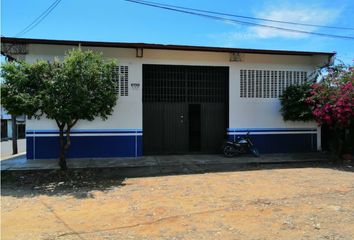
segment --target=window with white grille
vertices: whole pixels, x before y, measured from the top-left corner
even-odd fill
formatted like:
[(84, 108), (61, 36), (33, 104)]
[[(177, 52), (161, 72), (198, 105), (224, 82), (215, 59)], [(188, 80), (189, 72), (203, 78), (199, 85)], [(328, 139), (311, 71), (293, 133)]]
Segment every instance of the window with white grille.
[(306, 83), (305, 82), (307, 77), (307, 73), (302, 71), (301, 73), (300, 80), (301, 80), (300, 84)]
[(263, 78), (264, 76), (263, 83), (263, 98), (269, 98), (270, 96), (270, 71), (266, 70), (268, 71), (263, 71)]
[(285, 71), (279, 71), (278, 86), (278, 90), (279, 90), (278, 92), (279, 96), (282, 95), (283, 92), (286, 87), (285, 75)]
[(256, 91), (255, 97), (258, 98), (262, 98), (262, 71), (260, 70), (256, 70), (256, 80), (255, 89), (256, 87), (255, 91)]
[(254, 86), (255, 85), (254, 72), (256, 71), (252, 70), (248, 70), (248, 79), (247, 83), (248, 81), (247, 94), (248, 92), (247, 96), (250, 98), (253, 98), (254, 96), (255, 89)]
[(294, 85), (299, 85), (300, 81), (300, 72), (293, 72), (295, 73), (294, 76), (295, 80), (294, 78)]
[(246, 86), (247, 84), (246, 83), (247, 79), (246, 70), (241, 70), (240, 73), (240, 97), (247, 97), (246, 95), (247, 91)]
[(271, 71), (271, 78), (270, 76), (271, 82), (270, 90), (271, 92), (271, 98), (276, 98), (277, 96), (277, 71)]
[(303, 71), (288, 71), (266, 70), (240, 70), (240, 98), (277, 98), (282, 95), (284, 90), (291, 85), (297, 85), (301, 84), (305, 82), (307, 77), (307, 72)]
[(292, 71), (286, 71), (286, 88), (294, 83), (293, 82), (293, 80), (292, 82), (293, 76)]
[(115, 78), (117, 85), (116, 89), (118, 94), (121, 96), (128, 96), (128, 91), (129, 85), (128, 79), (129, 75), (128, 66), (116, 66), (115, 70), (114, 68), (115, 74)]

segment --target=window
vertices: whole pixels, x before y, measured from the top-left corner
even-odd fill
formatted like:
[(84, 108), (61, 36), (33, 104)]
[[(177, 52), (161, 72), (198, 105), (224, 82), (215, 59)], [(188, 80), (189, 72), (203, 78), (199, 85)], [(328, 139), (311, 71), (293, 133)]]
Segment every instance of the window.
[(120, 95), (123, 96), (128, 96), (128, 66), (120, 66), (119, 76), (120, 84)]
[(255, 85), (254, 72), (256, 71), (252, 70), (248, 70), (248, 92), (247, 96), (250, 98), (253, 98), (254, 96), (255, 89), (254, 86)]
[(303, 71), (288, 71), (266, 70), (240, 70), (240, 98), (278, 98), (288, 86), (293, 85), (297, 85), (301, 84), (305, 82), (307, 77), (307, 72)]
[(246, 78), (247, 78), (246, 74), (246, 70), (241, 70), (240, 75), (240, 97), (246, 97), (246, 91), (247, 93), (246, 84)]
[(277, 71), (271, 71), (271, 79), (270, 77), (271, 81), (271, 98), (276, 98), (277, 96)]
[(173, 65), (157, 65), (143, 64), (143, 102), (171, 102), (208, 103), (218, 103), (226, 101), (227, 91), (227, 82), (229, 78), (229, 71), (228, 67), (189, 66)]
[(284, 90), (286, 85), (285, 76), (285, 71), (279, 71), (278, 85), (279, 93), (278, 91), (280, 97), (281, 94), (282, 96), (282, 94)]
[(307, 77), (307, 73), (303, 71), (301, 73), (300, 81), (301, 80), (300, 84), (306, 83), (305, 82)]
[(262, 71), (260, 70), (256, 70), (256, 87), (255, 92), (256, 90), (256, 96), (254, 97), (258, 98), (262, 98)]
[(129, 84), (128, 79), (128, 66), (116, 66), (115, 70), (114, 68), (115, 74), (115, 80), (117, 84), (116, 90), (119, 95), (122, 96), (128, 96), (128, 88)]
[(300, 72), (293, 72), (295, 73), (294, 76), (295, 80), (294, 78), (294, 85), (299, 85), (300, 81)]
[(263, 98), (269, 98), (270, 96), (270, 91), (269, 93), (270, 87), (270, 71), (263, 71), (264, 80), (263, 83)]

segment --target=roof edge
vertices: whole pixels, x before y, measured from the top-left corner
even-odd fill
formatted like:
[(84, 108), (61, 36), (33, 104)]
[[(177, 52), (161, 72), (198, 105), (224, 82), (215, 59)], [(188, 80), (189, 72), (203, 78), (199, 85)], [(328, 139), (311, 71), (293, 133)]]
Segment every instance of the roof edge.
[(148, 49), (169, 50), (192, 51), (220, 52), (234, 52), (256, 54), (288, 55), (298, 55), (305, 56), (322, 55), (333, 56), (337, 53), (333, 52), (324, 52), (302, 51), (280, 50), (251, 49), (239, 48), (216, 47), (202, 46), (178, 45), (153, 44), (145, 43), (137, 43), (115, 42), (90, 41), (70, 40), (39, 39), (29, 38), (23, 38), (1, 37), (1, 43), (26, 44), (38, 44), (61, 45), (70, 45), (74, 46), (76, 45), (96, 47), (106, 47), (129, 48), (143, 48)]

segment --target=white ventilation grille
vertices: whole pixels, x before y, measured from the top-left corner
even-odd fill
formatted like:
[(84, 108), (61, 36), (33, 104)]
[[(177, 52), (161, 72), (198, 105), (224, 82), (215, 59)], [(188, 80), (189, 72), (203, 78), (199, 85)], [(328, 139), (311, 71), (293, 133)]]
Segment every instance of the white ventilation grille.
[(300, 80), (301, 80), (300, 84), (301, 84), (305, 83), (307, 76), (306, 72), (301, 72)]
[(271, 78), (270, 76), (271, 82), (270, 90), (271, 92), (271, 98), (276, 98), (277, 96), (277, 71), (271, 71)]
[(256, 93), (255, 97), (258, 98), (262, 98), (262, 71), (260, 70), (256, 70), (256, 82), (255, 86), (256, 90), (255, 88)]
[(268, 71), (263, 71), (263, 78), (264, 76), (263, 85), (263, 98), (269, 98), (270, 96), (270, 71), (266, 70)]
[(129, 82), (128, 80), (129, 76), (128, 66), (116, 66), (116, 67), (114, 70), (116, 74), (115, 73), (115, 78), (117, 85), (116, 89), (117, 93), (121, 96), (128, 96), (128, 92)]
[(265, 70), (240, 70), (240, 98), (277, 98), (282, 95), (284, 91), (288, 86), (301, 84), (305, 82), (307, 77), (307, 72), (303, 71), (287, 71)]
[(285, 71), (279, 71), (278, 87), (279, 92), (278, 90), (279, 97), (280, 96), (281, 96), (283, 92), (286, 87), (285, 75)]
[(295, 80), (294, 84), (296, 85), (300, 84), (300, 72), (294, 72), (295, 74)]
[(246, 86), (246, 81), (247, 77), (246, 74), (246, 70), (241, 70), (240, 75), (240, 97), (245, 98), (246, 96), (247, 91)]
[(254, 89), (255, 82), (255, 78), (254, 80), (255, 75), (255, 73), (254, 75), (255, 70), (248, 70), (248, 84), (247, 91), (248, 89), (247, 94), (248, 98), (254, 98), (255, 88)]
[(287, 87), (293, 84), (292, 81), (293, 78), (291, 77), (293, 76), (291, 71), (286, 71), (286, 87)]

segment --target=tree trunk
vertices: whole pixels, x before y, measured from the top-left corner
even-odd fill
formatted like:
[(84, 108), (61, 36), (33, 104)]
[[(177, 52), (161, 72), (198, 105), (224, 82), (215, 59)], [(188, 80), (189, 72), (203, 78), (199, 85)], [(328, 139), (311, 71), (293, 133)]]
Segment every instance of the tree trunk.
[(60, 127), (59, 126), (60, 134), (60, 152), (59, 165), (61, 170), (67, 170), (67, 167), (65, 154), (66, 150), (65, 145), (64, 130), (64, 126)]
[(15, 115), (11, 115), (12, 117), (12, 143), (13, 155), (17, 154), (18, 153), (17, 136), (17, 128), (16, 117)]
[[(67, 170), (66, 155), (66, 153), (71, 144), (70, 133), (71, 130), (78, 120), (74, 120), (70, 123), (60, 123), (60, 122), (56, 120), (58, 126), (60, 131), (60, 152), (59, 165), (62, 171), (63, 170)], [(64, 136), (64, 131), (66, 125), (66, 139)]]
[(70, 126), (68, 126), (66, 132), (66, 138), (65, 151), (67, 151), (71, 144), (70, 133), (71, 129)]

